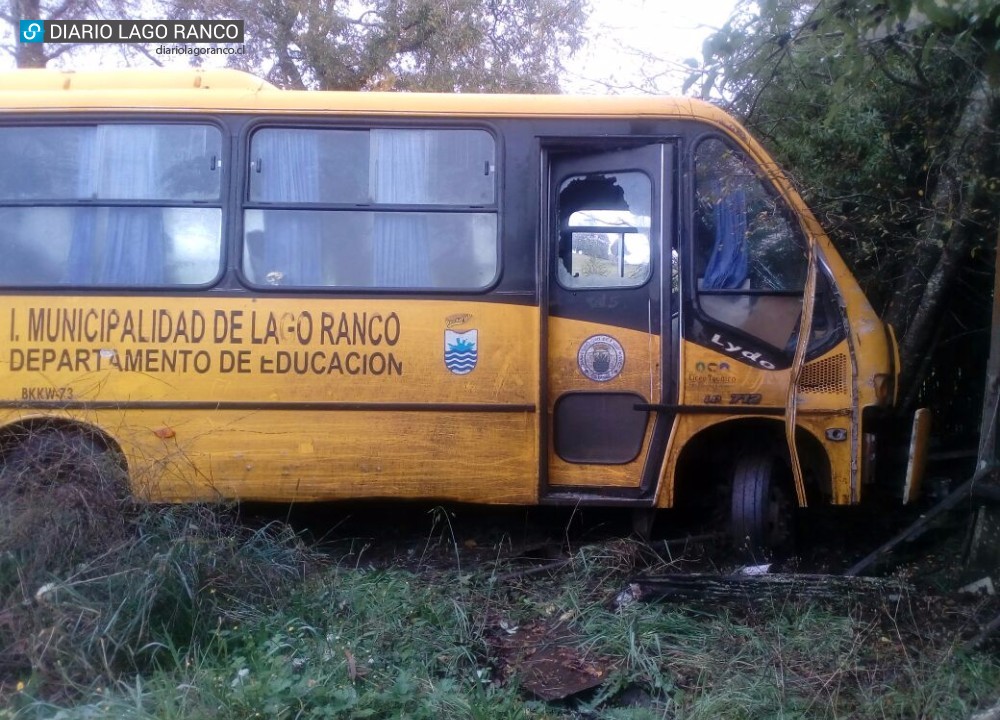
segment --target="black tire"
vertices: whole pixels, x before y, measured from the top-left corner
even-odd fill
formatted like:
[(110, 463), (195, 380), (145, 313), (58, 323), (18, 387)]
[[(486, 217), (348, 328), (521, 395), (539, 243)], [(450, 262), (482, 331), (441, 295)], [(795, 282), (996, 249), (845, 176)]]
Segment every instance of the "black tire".
[(730, 530), (735, 546), (751, 560), (764, 560), (791, 541), (792, 532), (792, 506), (788, 490), (778, 472), (783, 466), (772, 454), (760, 452), (750, 452), (738, 459), (733, 469), (730, 523)]

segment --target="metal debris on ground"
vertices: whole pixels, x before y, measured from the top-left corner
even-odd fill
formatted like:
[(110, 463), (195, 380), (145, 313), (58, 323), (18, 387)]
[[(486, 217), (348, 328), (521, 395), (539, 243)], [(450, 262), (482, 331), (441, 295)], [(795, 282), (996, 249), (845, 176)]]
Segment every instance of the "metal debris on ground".
[(989, 595), (991, 596), (996, 594), (995, 586), (991, 577), (987, 576), (975, 581), (969, 583), (959, 588), (958, 592), (964, 593)]
[(599, 686), (607, 676), (612, 666), (611, 661), (581, 651), (574, 643), (574, 637), (562, 623), (538, 621), (515, 627), (499, 625), (500, 632), (494, 634), (491, 643), (501, 682), (515, 677), (525, 691), (544, 701), (560, 700)]

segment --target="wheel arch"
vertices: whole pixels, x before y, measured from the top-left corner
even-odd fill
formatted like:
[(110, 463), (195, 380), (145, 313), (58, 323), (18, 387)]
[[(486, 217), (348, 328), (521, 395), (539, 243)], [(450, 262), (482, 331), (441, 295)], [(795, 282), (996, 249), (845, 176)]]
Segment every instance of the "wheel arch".
[[(725, 492), (734, 465), (745, 449), (767, 449), (783, 462), (790, 463), (783, 420), (761, 417), (726, 419), (704, 426), (704, 418), (696, 418), (699, 427), (693, 428), (677, 451), (670, 453), (665, 471), (669, 480), (658, 503), (662, 507), (674, 507), (682, 510), (696, 508), (713, 499), (718, 500), (719, 494)], [(828, 502), (832, 491), (832, 476), (829, 456), (820, 439), (809, 430), (799, 425), (796, 431), (797, 446), (805, 477), (808, 504)], [(720, 452), (719, 447), (728, 448), (728, 452)]]
[(120, 444), (102, 428), (94, 424), (70, 418), (47, 416), (32, 416), (23, 418), (4, 424), (0, 429), (0, 458), (6, 457), (23, 439), (33, 433), (56, 430), (69, 433), (78, 433), (99, 444), (102, 449), (111, 453), (124, 472), (129, 473), (128, 460)]

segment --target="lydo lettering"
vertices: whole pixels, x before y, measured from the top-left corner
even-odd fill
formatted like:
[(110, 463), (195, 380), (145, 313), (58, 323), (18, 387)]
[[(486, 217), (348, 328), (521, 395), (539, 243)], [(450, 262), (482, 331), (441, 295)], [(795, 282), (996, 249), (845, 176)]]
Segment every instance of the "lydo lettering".
[(711, 341), (713, 344), (723, 349), (723, 351), (731, 355), (741, 357), (765, 369), (772, 370), (776, 369), (775, 365), (762, 357), (762, 353), (758, 352), (753, 352), (722, 338), (717, 332), (712, 336)]

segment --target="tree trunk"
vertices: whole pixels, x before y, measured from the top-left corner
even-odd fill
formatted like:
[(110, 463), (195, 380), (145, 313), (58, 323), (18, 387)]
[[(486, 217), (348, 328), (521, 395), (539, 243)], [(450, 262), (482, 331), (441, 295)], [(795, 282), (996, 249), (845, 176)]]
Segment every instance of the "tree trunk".
[(901, 362), (901, 388), (905, 397), (913, 385), (920, 382), (916, 372), (922, 356), (927, 352), (948, 293), (964, 262), (973, 232), (973, 217), (979, 192), (976, 179), (992, 175), (991, 160), (995, 156), (992, 147), (997, 102), (986, 75), (981, 75), (971, 90), (961, 117), (951, 136), (949, 151), (931, 199), (929, 218), (922, 224), (919, 241), (912, 253), (908, 269), (886, 313), (886, 319), (895, 329), (900, 340)]
[(990, 464), (997, 463), (1000, 458), (997, 446), (997, 438), (998, 416), (1000, 416), (1000, 230), (998, 230), (995, 262), (994, 287), (990, 353), (987, 366), (977, 462), (978, 467), (984, 467)]
[(39, 20), (43, 19), (41, 15), (40, 0), (13, 0), (11, 24), (13, 33), (18, 37), (15, 52), (15, 60), (17, 68), (45, 68), (48, 58), (45, 53), (45, 45), (41, 43), (24, 43), (19, 41), (19, 26), (20, 20)]

